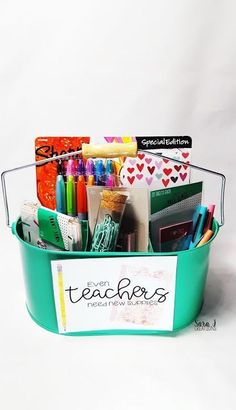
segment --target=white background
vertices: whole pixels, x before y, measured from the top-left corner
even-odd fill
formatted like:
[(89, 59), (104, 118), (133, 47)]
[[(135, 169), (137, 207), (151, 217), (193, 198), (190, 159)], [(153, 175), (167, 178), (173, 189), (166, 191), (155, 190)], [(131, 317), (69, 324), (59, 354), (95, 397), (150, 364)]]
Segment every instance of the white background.
[[(3, 409), (60, 409), (70, 408), (107, 410), (155, 408), (180, 410), (221, 409), (234, 410), (236, 405), (235, 384), (235, 315), (236, 311), (235, 282), (235, 177), (236, 85), (235, 21), (236, 1), (204, 0), (174, 0), (64, 1), (0, 0), (0, 107), (1, 169), (5, 169), (33, 160), (33, 137), (40, 135), (192, 135), (194, 142), (193, 161), (225, 173), (227, 177), (226, 222), (213, 245), (204, 307), (199, 319), (217, 320), (216, 332), (197, 332), (192, 325), (175, 337), (140, 337), (114, 336), (72, 338), (50, 334), (34, 324), (28, 316), (24, 304), (24, 292), (18, 244), (4, 225), (4, 213), (1, 205), (1, 272), (0, 301), (1, 323), (0, 352), (0, 404)], [(19, 183), (15, 182), (15, 189), (18, 194)], [(15, 194), (13, 202), (19, 204)]]

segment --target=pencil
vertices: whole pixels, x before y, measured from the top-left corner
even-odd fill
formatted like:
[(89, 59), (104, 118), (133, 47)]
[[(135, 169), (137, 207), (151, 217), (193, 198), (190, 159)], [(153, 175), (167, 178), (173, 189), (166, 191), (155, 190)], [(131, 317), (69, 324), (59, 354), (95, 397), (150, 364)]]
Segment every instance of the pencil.
[(60, 307), (61, 321), (64, 331), (66, 331), (66, 311), (65, 306), (64, 291), (63, 276), (61, 263), (57, 265), (58, 277), (58, 281), (59, 297)]

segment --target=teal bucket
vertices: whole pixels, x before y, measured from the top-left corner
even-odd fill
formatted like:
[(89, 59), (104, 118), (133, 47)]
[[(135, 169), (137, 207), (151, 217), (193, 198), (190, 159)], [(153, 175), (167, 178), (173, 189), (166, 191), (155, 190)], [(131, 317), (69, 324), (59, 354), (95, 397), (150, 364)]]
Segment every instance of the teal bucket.
[(110, 334), (150, 334), (154, 335), (167, 334), (171, 334), (187, 326), (196, 318), (200, 311), (203, 303), (204, 292), (208, 269), (210, 248), (213, 241), (219, 230), (219, 224), (215, 219), (213, 225), (214, 234), (210, 241), (200, 247), (185, 251), (164, 253), (111, 252), (103, 254), (99, 253), (81, 252), (59, 252), (41, 249), (29, 244), (22, 239), (21, 225), (19, 219), (12, 227), (12, 231), (19, 242), (22, 259), (24, 279), (26, 292), (26, 304), (29, 314), (36, 323), (45, 329), (55, 333), (59, 333), (58, 329), (56, 311), (54, 300), (53, 283), (51, 269), (51, 261), (64, 259), (107, 258), (109, 264), (109, 257), (156, 256), (169, 256), (174, 255), (178, 257), (177, 264), (175, 298), (173, 331), (143, 330), (134, 330), (124, 329), (91, 331), (87, 331), (72, 333), (66, 333), (66, 335), (87, 335)]

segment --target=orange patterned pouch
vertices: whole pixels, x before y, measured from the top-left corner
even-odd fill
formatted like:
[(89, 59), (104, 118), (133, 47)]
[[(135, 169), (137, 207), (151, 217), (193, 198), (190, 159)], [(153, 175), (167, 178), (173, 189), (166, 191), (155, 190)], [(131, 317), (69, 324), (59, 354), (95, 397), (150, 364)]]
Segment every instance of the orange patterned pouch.
[[(49, 137), (37, 137), (35, 140), (35, 156), (37, 161), (55, 156), (72, 152), (80, 150), (82, 146), (82, 143), (89, 143), (91, 138), (87, 136), (83, 137)], [(56, 207), (56, 199), (55, 190), (57, 171), (57, 161), (53, 161), (44, 165), (36, 167), (37, 195), (39, 200), (42, 205), (46, 207), (54, 210)], [(75, 160), (78, 156), (74, 158)]]

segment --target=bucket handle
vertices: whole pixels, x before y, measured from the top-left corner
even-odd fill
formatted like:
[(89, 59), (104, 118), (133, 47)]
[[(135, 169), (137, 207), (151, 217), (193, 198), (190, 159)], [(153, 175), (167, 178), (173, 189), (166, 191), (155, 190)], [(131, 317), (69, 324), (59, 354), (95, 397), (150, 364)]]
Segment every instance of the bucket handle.
[[(1, 173), (1, 182), (2, 190), (6, 221), (6, 225), (10, 228), (10, 219), (8, 201), (6, 185), (6, 174), (15, 172), (31, 167), (36, 166), (40, 166), (53, 161), (66, 158), (72, 156), (83, 153), (83, 149), (80, 150), (76, 151), (37, 161), (10, 169), (6, 170)], [(220, 207), (220, 221), (219, 226), (223, 226), (225, 222), (224, 212), (225, 192), (226, 178), (224, 174), (196, 165), (189, 163), (188, 162), (187, 166), (194, 169), (217, 176), (221, 179)], [(139, 150), (139, 152), (148, 153), (157, 157), (160, 157), (182, 165), (186, 165), (185, 161), (178, 160), (167, 156), (160, 153), (154, 153), (148, 150)], [(120, 151), (119, 155), (122, 155), (122, 149), (125, 151), (125, 144), (118, 144), (117, 142), (116, 146), (120, 145)], [(107, 156), (109, 159), (109, 152), (107, 152)], [(124, 156), (126, 156), (127, 152), (124, 152)], [(100, 147), (97, 144), (96, 147)]]

